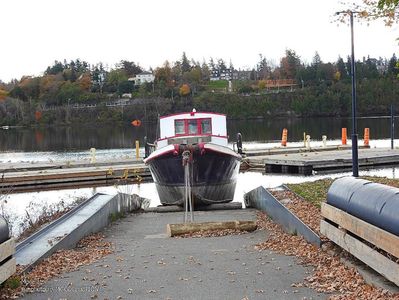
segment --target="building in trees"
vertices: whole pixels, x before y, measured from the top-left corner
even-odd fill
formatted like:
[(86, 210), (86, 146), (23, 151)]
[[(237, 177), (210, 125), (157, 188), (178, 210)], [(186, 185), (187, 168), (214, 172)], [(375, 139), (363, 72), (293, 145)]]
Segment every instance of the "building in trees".
[(135, 85), (141, 85), (146, 83), (150, 83), (154, 82), (155, 78), (155, 77), (151, 72), (147, 72), (145, 71), (138, 74), (134, 77), (127, 79), (130, 81), (134, 81)]

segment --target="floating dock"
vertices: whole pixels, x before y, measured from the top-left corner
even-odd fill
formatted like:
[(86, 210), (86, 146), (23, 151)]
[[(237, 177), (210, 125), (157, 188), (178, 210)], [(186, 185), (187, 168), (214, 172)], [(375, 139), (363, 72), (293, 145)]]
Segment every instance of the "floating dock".
[[(266, 173), (280, 173), (293, 174), (312, 175), (314, 171), (342, 171), (352, 168), (352, 151), (347, 149), (333, 150), (326, 150), (321, 148), (319, 149), (306, 149), (295, 152), (282, 154), (268, 155), (249, 156), (244, 159), (245, 163), (250, 166), (264, 166)], [(358, 154), (360, 167), (370, 167), (399, 164), (399, 149), (377, 148), (359, 148)]]
[(87, 162), (67, 163), (37, 163), (33, 164), (21, 163), (6, 163), (1, 165), (0, 174), (0, 188), (10, 193), (27, 192), (45, 190), (103, 186), (118, 184), (131, 184), (152, 181), (152, 177), (148, 168), (143, 162), (135, 160), (121, 160), (119, 161), (108, 161), (92, 164)]

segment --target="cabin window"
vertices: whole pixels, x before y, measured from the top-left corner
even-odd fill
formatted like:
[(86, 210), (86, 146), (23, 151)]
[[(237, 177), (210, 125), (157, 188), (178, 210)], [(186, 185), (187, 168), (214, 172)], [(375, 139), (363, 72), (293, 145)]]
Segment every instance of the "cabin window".
[(201, 133), (204, 134), (210, 134), (212, 133), (211, 128), (211, 120), (209, 119), (202, 119), (201, 122)]
[(188, 134), (198, 134), (198, 127), (197, 120), (195, 119), (190, 119), (192, 120), (188, 120)]
[(185, 124), (184, 120), (175, 120), (175, 135), (184, 134), (185, 134)]
[(175, 135), (191, 135), (208, 134), (212, 134), (211, 118), (207, 118), (205, 119), (194, 119), (176, 120), (174, 121), (175, 127)]

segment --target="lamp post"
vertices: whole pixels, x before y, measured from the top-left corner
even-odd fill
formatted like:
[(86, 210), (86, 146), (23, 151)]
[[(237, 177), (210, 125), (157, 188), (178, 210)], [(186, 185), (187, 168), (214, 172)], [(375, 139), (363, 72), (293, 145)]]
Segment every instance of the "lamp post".
[(356, 107), (356, 101), (357, 103), (356, 94), (356, 72), (355, 68), (354, 47), (354, 38), (353, 19), (353, 15), (359, 12), (349, 11), (343, 11), (335, 13), (338, 15), (341, 14), (349, 14), (350, 18), (351, 36), (351, 68), (352, 90), (352, 133), (351, 137), (352, 141), (352, 169), (354, 178), (359, 176), (358, 152), (358, 139), (357, 130)]

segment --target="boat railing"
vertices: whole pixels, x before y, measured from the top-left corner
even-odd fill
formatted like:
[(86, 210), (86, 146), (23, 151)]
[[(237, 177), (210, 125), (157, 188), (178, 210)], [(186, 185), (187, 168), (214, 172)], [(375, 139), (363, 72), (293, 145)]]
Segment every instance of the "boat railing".
[(145, 149), (145, 157), (143, 158), (147, 158), (154, 150), (155, 152), (156, 145), (151, 143), (148, 143), (147, 138), (148, 137), (144, 137)]

